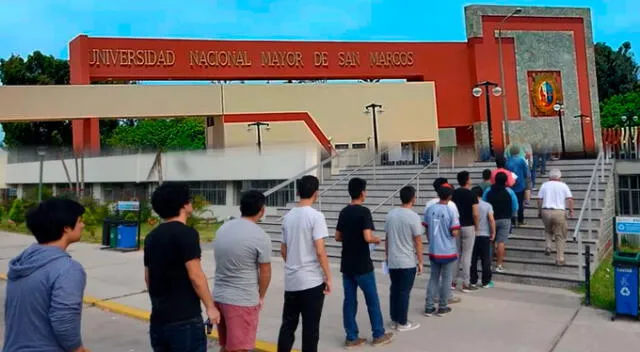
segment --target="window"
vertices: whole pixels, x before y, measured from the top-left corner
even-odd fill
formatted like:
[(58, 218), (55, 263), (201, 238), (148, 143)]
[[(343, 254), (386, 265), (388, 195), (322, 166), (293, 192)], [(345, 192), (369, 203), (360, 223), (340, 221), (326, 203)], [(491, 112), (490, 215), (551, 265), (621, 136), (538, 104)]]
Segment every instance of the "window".
[[(266, 206), (273, 207), (284, 207), (288, 203), (295, 201), (294, 186), (292, 182), (290, 184), (268, 196), (266, 200)], [(236, 197), (236, 203), (239, 205), (241, 194), (246, 191), (253, 190), (259, 191), (263, 193), (284, 181), (285, 180), (248, 180), (246, 181), (242, 181), (239, 185), (238, 193)]]
[(640, 175), (619, 175), (618, 195), (619, 209), (620, 215), (640, 215)]
[(349, 149), (349, 144), (345, 143), (341, 143), (339, 144), (335, 144), (335, 146), (334, 146), (336, 150), (344, 150)]
[(207, 200), (210, 204), (215, 205), (226, 205), (227, 183), (226, 181), (200, 181), (196, 182), (189, 182), (188, 185), (190, 189), (192, 196), (200, 196)]
[(206, 118), (206, 127), (211, 127), (215, 126), (215, 118), (211, 116), (210, 116)]
[(149, 201), (149, 189), (148, 184), (138, 183), (107, 183), (102, 185), (103, 201), (107, 202), (128, 201), (134, 200), (143, 201)]
[(352, 149), (366, 149), (367, 147), (366, 143), (354, 143), (351, 145)]

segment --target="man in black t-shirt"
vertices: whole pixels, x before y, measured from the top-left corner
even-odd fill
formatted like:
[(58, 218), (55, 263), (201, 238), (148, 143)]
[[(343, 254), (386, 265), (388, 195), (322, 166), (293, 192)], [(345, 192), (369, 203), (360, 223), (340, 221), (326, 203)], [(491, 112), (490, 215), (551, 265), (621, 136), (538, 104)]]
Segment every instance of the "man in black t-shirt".
[(384, 324), (376, 284), (373, 264), (370, 255), (369, 244), (379, 244), (382, 240), (372, 234), (375, 229), (370, 210), (362, 205), (366, 197), (366, 181), (360, 178), (352, 178), (347, 186), (352, 201), (340, 212), (336, 229), (335, 239), (342, 243), (341, 270), (343, 277), (344, 300), (343, 305), (343, 321), (346, 334), (345, 348), (351, 348), (363, 345), (367, 341), (358, 336), (358, 328), (356, 320), (357, 308), (357, 288), (360, 287), (364, 294), (372, 326), (373, 338), (372, 344), (377, 347), (390, 343), (393, 337), (393, 333), (385, 333)]
[(456, 237), (456, 241), (459, 254), (457, 263), (453, 265), (454, 270), (453, 277), (453, 285), (456, 287), (460, 280), (462, 283), (460, 288), (464, 292), (470, 292), (478, 289), (470, 285), (470, 271), (472, 255), (475, 242), (475, 237), (478, 230), (479, 222), (479, 213), (477, 196), (471, 190), (471, 183), (469, 171), (462, 171), (457, 174), (457, 179), (460, 187), (453, 192), (452, 200), (456, 205), (458, 209), (461, 228), (461, 235)]
[(193, 352), (204, 352), (207, 348), (205, 329), (201, 313), (200, 302), (204, 304), (208, 318), (212, 324), (218, 324), (220, 316), (215, 306), (208, 285), (207, 279), (201, 267), (201, 251), (198, 232), (185, 224), (193, 209), (190, 200), (190, 193), (186, 184), (167, 182), (158, 187), (153, 194), (151, 200), (153, 210), (165, 221), (147, 235), (144, 246), (145, 279), (152, 305), (150, 331), (151, 345), (154, 351)]

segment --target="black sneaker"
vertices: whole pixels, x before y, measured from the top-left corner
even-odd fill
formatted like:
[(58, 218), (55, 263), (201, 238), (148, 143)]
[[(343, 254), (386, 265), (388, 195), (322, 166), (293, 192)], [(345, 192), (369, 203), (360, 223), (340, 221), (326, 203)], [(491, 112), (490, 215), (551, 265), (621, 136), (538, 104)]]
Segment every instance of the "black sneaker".
[(442, 307), (438, 309), (436, 315), (440, 317), (441, 317), (451, 312), (453, 310), (449, 307)]
[(435, 314), (436, 314), (436, 309), (434, 308), (425, 308), (424, 313), (425, 316), (430, 317)]

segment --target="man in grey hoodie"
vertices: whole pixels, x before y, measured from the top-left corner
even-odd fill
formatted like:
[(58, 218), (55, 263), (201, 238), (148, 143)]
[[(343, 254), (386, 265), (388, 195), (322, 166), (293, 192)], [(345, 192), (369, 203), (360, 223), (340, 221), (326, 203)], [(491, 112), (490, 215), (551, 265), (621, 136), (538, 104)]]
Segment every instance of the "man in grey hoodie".
[(29, 211), (26, 217), (26, 225), (38, 241), (9, 262), (9, 267), (5, 306), (5, 331), (4, 352), (30, 351), (35, 352), (86, 352), (81, 339), (81, 317), (86, 277), (83, 267), (66, 252), (69, 245), (79, 241), (84, 225), (81, 217), (85, 210), (83, 206), (76, 202), (68, 199), (53, 198), (39, 204), (36, 208)]

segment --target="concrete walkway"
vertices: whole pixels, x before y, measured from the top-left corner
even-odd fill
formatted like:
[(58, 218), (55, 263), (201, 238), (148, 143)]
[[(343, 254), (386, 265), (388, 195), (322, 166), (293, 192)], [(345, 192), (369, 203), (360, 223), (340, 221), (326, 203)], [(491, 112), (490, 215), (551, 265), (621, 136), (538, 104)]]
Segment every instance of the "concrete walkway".
[[(464, 301), (451, 307), (455, 310), (447, 317), (423, 317), (422, 312), (427, 274), (417, 278), (411, 301), (410, 319), (423, 324), (419, 330), (398, 334), (394, 343), (378, 351), (462, 351), (473, 350), (498, 352), (589, 351), (607, 351), (617, 347), (621, 349), (640, 345), (640, 323), (627, 321), (610, 322), (608, 313), (580, 306), (578, 296), (566, 290), (502, 283), (497, 283), (496, 288), (461, 295)], [(124, 253), (100, 250), (98, 245), (80, 243), (71, 247), (71, 255), (85, 266), (88, 277), (86, 295), (108, 303), (121, 304), (144, 317), (151, 308), (143, 278), (142, 252)], [(277, 257), (273, 264), (273, 278), (261, 316), (258, 338), (264, 342), (261, 346), (263, 350), (273, 349), (278, 334), (283, 298), (283, 262)], [(341, 351), (344, 338), (341, 309), (343, 295), (338, 267), (334, 267), (334, 293), (326, 299), (322, 321), (320, 351)], [(6, 272), (8, 261), (34, 240), (29, 236), (0, 233), (0, 272)], [(388, 318), (389, 279), (378, 272), (378, 286), (384, 313)], [(363, 298), (360, 294), (358, 321), (362, 337), (370, 338), (370, 327)], [(213, 252), (209, 244), (203, 247), (203, 263), (207, 277), (212, 278), (214, 273)], [(300, 349), (299, 328), (296, 348)], [(141, 334), (139, 339), (147, 339), (147, 334)], [(117, 339), (118, 332), (114, 329), (113, 338)], [(88, 335), (94, 334), (92, 330), (85, 330)]]

